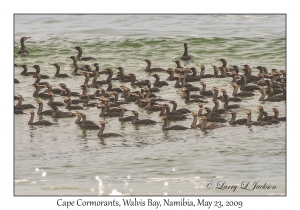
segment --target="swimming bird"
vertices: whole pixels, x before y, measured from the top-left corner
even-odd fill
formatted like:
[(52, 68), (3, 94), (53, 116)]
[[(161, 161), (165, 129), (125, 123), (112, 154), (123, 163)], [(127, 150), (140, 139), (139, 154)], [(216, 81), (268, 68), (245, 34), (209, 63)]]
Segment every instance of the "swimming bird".
[(98, 137), (102, 138), (115, 137), (122, 137), (122, 135), (115, 133), (107, 133), (103, 134), (103, 132), (105, 128), (105, 122), (103, 121), (99, 121), (99, 123), (101, 126), (101, 127), (98, 133)]
[(191, 59), (191, 57), (192, 56), (188, 55), (188, 44), (186, 43), (184, 43), (184, 53), (182, 57), (181, 56), (181, 60), (188, 61), (192, 60)]
[(161, 68), (151, 68), (151, 61), (148, 59), (146, 59), (142, 61), (145, 61), (147, 64), (147, 66), (145, 70), (147, 72), (158, 72), (167, 71), (165, 69)]
[(23, 43), (28, 39), (32, 37), (22, 37), (20, 40), (21, 48), (18, 52), (18, 54), (26, 55), (30, 53), (29, 52), (26, 48), (25, 44)]
[(61, 77), (59, 78), (66, 77), (70, 77), (66, 74), (60, 74), (59, 71), (60, 73), (60, 68), (59, 64), (55, 63), (53, 64), (49, 64), (55, 66), (56, 68), (56, 72), (54, 76), (57, 77)]
[(31, 116), (28, 122), (28, 125), (40, 125), (49, 126), (54, 124), (46, 120), (41, 120), (34, 122), (33, 123), (34, 116), (35, 114), (33, 110), (32, 110), (27, 111), (31, 114)]
[(79, 46), (75, 46), (77, 47), (70, 47), (78, 51), (78, 55), (76, 56), (77, 60), (87, 61), (90, 60), (97, 60), (95, 58), (91, 57), (81, 57), (82, 55), (82, 48)]

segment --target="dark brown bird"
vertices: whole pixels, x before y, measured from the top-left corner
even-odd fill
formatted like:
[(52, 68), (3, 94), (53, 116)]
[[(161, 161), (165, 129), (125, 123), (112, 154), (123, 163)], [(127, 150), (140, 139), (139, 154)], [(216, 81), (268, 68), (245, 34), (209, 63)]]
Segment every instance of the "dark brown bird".
[(32, 37), (22, 37), (20, 40), (21, 48), (18, 52), (18, 54), (25, 55), (29, 54), (29, 52), (26, 48), (25, 44), (23, 43), (28, 39)]
[(53, 64), (49, 64), (55, 66), (56, 68), (56, 72), (54, 76), (57, 77), (61, 78), (70, 77), (66, 74), (60, 74), (59, 71), (60, 73), (60, 68), (59, 64), (55, 63)]
[(181, 56), (181, 60), (188, 61), (192, 60), (191, 59), (191, 57), (192, 56), (188, 55), (188, 44), (186, 43), (184, 43), (184, 53), (182, 57)]
[(155, 124), (158, 122), (148, 119), (141, 119), (143, 120), (138, 119), (139, 117), (139, 113), (136, 111), (132, 111), (132, 115), (133, 113), (135, 117), (132, 121), (132, 124)]
[(151, 68), (151, 61), (148, 59), (143, 60), (147, 63), (147, 66), (145, 70), (147, 72), (158, 72), (167, 71), (165, 69), (161, 68)]
[(35, 114), (33, 110), (32, 110), (27, 111), (31, 114), (31, 116), (28, 122), (28, 125), (40, 125), (49, 126), (54, 124), (46, 120), (41, 120), (34, 122), (33, 123), (34, 116)]
[(251, 112), (252, 111), (248, 110), (246, 112), (248, 116), (248, 118), (247, 116), (246, 126), (250, 126), (252, 125), (259, 126), (270, 125), (273, 123), (266, 121), (259, 121), (251, 122)]
[(122, 137), (122, 135), (114, 133), (107, 133), (103, 134), (103, 132), (105, 128), (105, 122), (103, 121), (99, 121), (99, 123), (101, 126), (101, 127), (98, 133), (98, 137), (102, 138), (117, 137)]
[(97, 60), (95, 58), (91, 57), (81, 57), (82, 55), (82, 48), (79, 46), (75, 46), (77, 47), (70, 47), (77, 50), (78, 51), (78, 55), (76, 56), (77, 60), (87, 61), (90, 60)]
[(164, 116), (161, 117), (161, 118), (164, 122), (162, 128), (162, 130), (185, 130), (189, 128), (180, 125), (170, 126), (172, 127), (167, 127), (167, 123), (168, 117), (164, 115)]

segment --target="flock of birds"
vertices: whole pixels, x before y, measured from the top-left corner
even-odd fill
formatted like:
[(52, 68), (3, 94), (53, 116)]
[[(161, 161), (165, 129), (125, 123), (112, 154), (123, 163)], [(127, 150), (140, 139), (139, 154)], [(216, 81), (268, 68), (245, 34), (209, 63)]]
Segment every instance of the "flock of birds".
[[(279, 112), (277, 108), (272, 109), (273, 115), (269, 116), (262, 106), (258, 106), (259, 115), (256, 121), (252, 121), (250, 110), (246, 110), (247, 118), (236, 120), (236, 109), (240, 108), (240, 105), (231, 103), (240, 102), (245, 98), (254, 96), (256, 91), (262, 94), (258, 101), (280, 102), (286, 100), (286, 71), (274, 69), (270, 72), (263, 66), (251, 67), (259, 70), (259, 75), (252, 75), (252, 68), (248, 65), (243, 65), (241, 69), (236, 65), (228, 67), (225, 59), (215, 59), (223, 64), (219, 67), (211, 64), (214, 74), (205, 74), (205, 66), (200, 64), (200, 74), (195, 67), (188, 68), (182, 67), (180, 61), (175, 61), (176, 68), (151, 68), (151, 62), (148, 58), (144, 60), (147, 64), (144, 72), (156, 78), (152, 84), (150, 80), (137, 80), (136, 75), (132, 73), (126, 74), (123, 68), (118, 66), (116, 77), (110, 67), (101, 71), (98, 63), (94, 63), (94, 70), (88, 65), (79, 66), (78, 61), (91, 61), (96, 59), (92, 57), (82, 57), (82, 48), (77, 45), (74, 49), (78, 51), (78, 55), (69, 57), (72, 61), (71, 67), (73, 68), (72, 76), (86, 77), (81, 87), (82, 93), (71, 91), (64, 82), (59, 83), (59, 88), (52, 88), (52, 85), (45, 81), (49, 76), (41, 74), (40, 65), (32, 65), (36, 72), (28, 72), (27, 64), (15, 64), (15, 67), (23, 67), (21, 75), (37, 79), (32, 85), (35, 89), (33, 93), (38, 107), (37, 115), (48, 115), (55, 118), (77, 117), (75, 122), (81, 129), (99, 129), (98, 136), (103, 138), (108, 137), (117, 137), (122, 135), (115, 133), (103, 133), (105, 126), (105, 121), (95, 122), (88, 120), (83, 110), (87, 107), (97, 107), (100, 111), (99, 117), (118, 117), (118, 121), (129, 121), (133, 124), (156, 124), (157, 121), (146, 119), (139, 119), (138, 111), (123, 108), (128, 104), (134, 104), (152, 113), (157, 111), (162, 121), (162, 130), (213, 129), (223, 127), (227, 120), (221, 116), (226, 113), (231, 114), (230, 125), (244, 125), (248, 126), (255, 125), (262, 126), (285, 121), (286, 117), (279, 117)], [(198, 114), (185, 108), (177, 109), (177, 101), (159, 97), (160, 88), (171, 85), (170, 80), (175, 82), (174, 88), (180, 88), (182, 92), (181, 96), (186, 104), (193, 103), (199, 107)], [(30, 117), (28, 125), (52, 126), (52, 122), (45, 120), (34, 121), (35, 111), (36, 106), (31, 104), (22, 104), (24, 100), (22, 94), (15, 94), (14, 98), (18, 101), (14, 108), (14, 114), (24, 114), (24, 111), (29, 109)], [(229, 97), (226, 89), (215, 87), (210, 90), (206, 90), (207, 83), (202, 79), (211, 78), (228, 78), (231, 77), (232, 97)], [(168, 126), (168, 121), (179, 121), (188, 119), (187, 115), (191, 115), (193, 119), (189, 128), (181, 125)], [(60, 65), (54, 62), (51, 66), (56, 69), (55, 77), (65, 79), (71, 76), (60, 73)], [(29, 37), (21, 37), (21, 48), (17, 54), (25, 55), (29, 53), (24, 43)], [(188, 52), (188, 45), (184, 42), (184, 53), (181, 60), (189, 63), (192, 59)], [(211, 108), (203, 106), (211, 98), (215, 106)], [(53, 101), (55, 96), (63, 96), (64, 102)], [(48, 100), (46, 104), (52, 109), (43, 110), (43, 100)], [(160, 74), (168, 74), (166, 81), (160, 81)], [(106, 80), (98, 80), (99, 75), (107, 75)], [(131, 91), (130, 86), (139, 87), (140, 91)], [(118, 87), (113, 87), (113, 81), (123, 84)], [(126, 111), (131, 112), (132, 115), (124, 117)], [(219, 108), (220, 101), (224, 103), (223, 108)], [(57, 107), (65, 106), (63, 112)], [(88, 92), (95, 88), (93, 95)], [(14, 83), (20, 83), (15, 78)], [(124, 99), (119, 101), (119, 95)], [(169, 104), (173, 104), (172, 110)], [(46, 89), (41, 92), (42, 87)], [(218, 96), (220, 91), (222, 95)]]

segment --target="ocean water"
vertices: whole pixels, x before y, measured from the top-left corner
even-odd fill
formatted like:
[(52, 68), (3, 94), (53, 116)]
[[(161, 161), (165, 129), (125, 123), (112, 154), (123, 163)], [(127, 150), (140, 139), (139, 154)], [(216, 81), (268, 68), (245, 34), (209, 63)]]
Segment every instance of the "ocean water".
[[(227, 122), (225, 127), (204, 132), (198, 129), (191, 129), (183, 131), (161, 131), (162, 124), (157, 112), (150, 113), (132, 103), (123, 106), (129, 110), (138, 110), (141, 119), (149, 118), (158, 122), (155, 126), (134, 126), (130, 122), (120, 123), (116, 117), (99, 118), (99, 109), (91, 107), (83, 110), (89, 120), (106, 122), (105, 132), (113, 132), (121, 134), (123, 138), (112, 138), (102, 139), (97, 136), (98, 131), (82, 130), (74, 123), (75, 118), (53, 119), (47, 115), (42, 117), (56, 124), (48, 127), (27, 125), (30, 114), (14, 115), (14, 195), (108, 195), (115, 189), (124, 195), (286, 195), (286, 122), (259, 127), (231, 126)], [(84, 81), (84, 77), (54, 78), (55, 70), (49, 63), (60, 63), (62, 73), (72, 74), (71, 61), (68, 57), (78, 53), (70, 47), (81, 46), (83, 50), (83, 56), (94, 56), (98, 61), (81, 61), (79, 65), (99, 63), (101, 69), (111, 67), (116, 74), (116, 67), (122, 66), (126, 74), (135, 73), (138, 80), (148, 79), (154, 83), (154, 78), (144, 71), (146, 64), (142, 59), (151, 59), (153, 67), (175, 68), (174, 60), (179, 60), (183, 53), (183, 43), (188, 43), (193, 62), (181, 64), (190, 67), (195, 66), (199, 73), (199, 64), (206, 65), (206, 73), (214, 73), (210, 63), (221, 67), (220, 62), (214, 59), (226, 58), (228, 65), (266, 66), (270, 70), (274, 68), (281, 70), (286, 69), (286, 28), (285, 15), (15, 15), (14, 60), (15, 64), (40, 65), (42, 74), (50, 75), (50, 79), (44, 79), (56, 88), (62, 81), (73, 91), (81, 92), (80, 86)], [(286, 102), (259, 102), (260, 93), (256, 93), (253, 97), (246, 98), (241, 102), (234, 102), (242, 107), (237, 110), (237, 119), (246, 118), (245, 110), (250, 109), (254, 120), (258, 115), (257, 106), (262, 106), (271, 116), (273, 107), (278, 108), (281, 117), (286, 115)], [(15, 67), (14, 76), (21, 82), (14, 85), (14, 92), (24, 95), (25, 103), (34, 104), (35, 98), (31, 96), (35, 89), (30, 86), (36, 79), (21, 76), (22, 67)], [(185, 104), (179, 89), (174, 88), (175, 81), (169, 81), (169, 86), (162, 88), (156, 95), (162, 98), (177, 101), (178, 108), (185, 107), (197, 113), (198, 107), (194, 104)], [(230, 84), (231, 78), (204, 78), (208, 89), (214, 86), (226, 89), (231, 97), (232, 90)], [(22, 36), (32, 37), (25, 42), (30, 54), (26, 56), (17, 55), (20, 46), (19, 41)], [(193, 119), (189, 116), (187, 120), (170, 122), (170, 126), (178, 124), (189, 127)], [(206, 107), (213, 107), (212, 99), (208, 97)], [(113, 80), (113, 86), (118, 88), (122, 83)], [(162, 81), (169, 75), (159, 72)], [(54, 101), (63, 101), (64, 97), (56, 96)], [(46, 104), (48, 100), (44, 100), (44, 109), (50, 109)], [(258, 69), (252, 69), (253, 74), (258, 74)], [(230, 119), (230, 115), (224, 113), (223, 117)], [(101, 74), (99, 80), (106, 79)], [(89, 89), (90, 95), (95, 90)], [(197, 81), (193, 85), (200, 86)], [(132, 87), (132, 91), (140, 89)], [(233, 191), (233, 185), (238, 187)]]

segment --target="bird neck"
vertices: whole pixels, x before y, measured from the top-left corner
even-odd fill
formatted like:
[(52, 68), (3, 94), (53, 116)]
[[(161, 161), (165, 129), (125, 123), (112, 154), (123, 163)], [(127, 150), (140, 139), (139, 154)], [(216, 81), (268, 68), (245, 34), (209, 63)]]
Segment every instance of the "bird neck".
[(213, 66), (214, 72), (214, 77), (218, 77), (219, 71), (219, 69), (215, 66)]
[(174, 76), (174, 71), (169, 71), (168, 74), (170, 75), (169, 78), (173, 76)]
[(199, 106), (199, 108), (198, 115), (196, 116), (201, 116), (203, 111), (202, 107), (203, 109), (203, 106)]
[(155, 79), (156, 79), (155, 82), (159, 82), (160, 81), (160, 77), (158, 76), (156, 76)]
[(182, 68), (180, 62), (175, 62), (177, 66), (175, 67), (178, 68)]
[(240, 90), (243, 90), (245, 88), (246, 84), (246, 80), (244, 76), (241, 76), (241, 83)]
[(43, 103), (38, 103), (38, 109), (37, 113), (39, 114), (42, 113), (43, 107)]
[(119, 69), (120, 74), (121, 78), (123, 78), (124, 80), (125, 74), (124, 69)]
[(55, 76), (59, 75), (60, 70), (60, 66), (56, 66), (56, 71)]
[(25, 72), (26, 74), (28, 69), (27, 66), (23, 66), (23, 72), (22, 70), (21, 75), (25, 74)]
[(75, 124), (80, 124), (81, 116), (82, 115), (78, 115), (77, 120), (76, 118)]
[(185, 87), (186, 83), (185, 82), (185, 78), (182, 78), (181, 81), (181, 88)]
[(226, 60), (223, 60), (221, 61), (223, 65), (221, 66), (225, 68), (226, 68), (227, 62)]
[(264, 72), (264, 71), (262, 67), (258, 67), (259, 71), (259, 73), (263, 74)]
[(151, 104), (151, 101), (149, 100), (144, 108), (145, 109), (146, 109), (150, 108)]
[(71, 92), (69, 88), (64, 89), (66, 90), (68, 98), (69, 97), (71, 97)]
[(130, 98), (130, 94), (129, 90), (125, 89), (123, 93), (124, 95), (125, 100), (129, 100)]
[(136, 123), (138, 119), (139, 116), (138, 113), (134, 115), (134, 119), (133, 119), (132, 123)]
[(238, 86), (234, 86), (233, 92), (232, 95), (235, 96), (237, 94), (238, 90)]
[(260, 110), (259, 115), (257, 119), (257, 121), (261, 121), (264, 115), (263, 112), (263, 110)]
[(78, 49), (78, 53), (77, 58), (79, 61), (82, 55), (82, 49)]
[(135, 75), (131, 75), (132, 80), (131, 81), (131, 85), (135, 85), (134, 84), (136, 80), (136, 76)]
[(107, 80), (112, 78), (113, 74), (113, 72), (112, 71), (108, 71), (108, 75)]
[(216, 99), (218, 97), (219, 91), (218, 90), (214, 90), (213, 99)]
[(110, 101), (108, 101), (106, 102), (105, 111), (109, 111), (110, 109)]
[(265, 112), (262, 112), (263, 116), (264, 116), (263, 120), (268, 120), (268, 116), (269, 117), (267, 112), (263, 111)]
[(233, 74), (232, 77), (232, 81), (230, 82), (236, 82), (237, 80), (237, 74)]
[(203, 84), (202, 86), (202, 90), (201, 88), (200, 93), (204, 92), (206, 89), (206, 84)]
[(179, 83), (180, 85), (181, 79), (182, 78), (177, 78), (175, 85), (175, 88), (179, 88), (180, 87)]
[(207, 119), (211, 118), (212, 114), (212, 110), (208, 110), (207, 113), (206, 117)]
[(33, 94), (33, 97), (36, 97), (40, 90), (40, 86), (38, 85), (37, 85), (35, 90)]
[(76, 66), (77, 62), (78, 61), (74, 58), (75, 59), (71, 59), (73, 60), (73, 64), (71, 65)]
[(53, 102), (54, 100), (54, 96), (55, 95), (51, 94), (49, 99), (48, 104)]
[(151, 86), (151, 82), (149, 80), (146, 84), (146, 85), (150, 90)]
[(72, 104), (72, 100), (70, 100), (66, 103), (68, 104), (64, 107), (67, 109), (70, 108), (71, 104)]
[(259, 101), (265, 100), (264, 99), (266, 95), (266, 91), (263, 91), (261, 94), (260, 99), (259, 97)]
[(111, 82), (107, 81), (108, 86), (106, 90), (106, 91), (110, 91), (112, 88), (112, 82), (110, 81)]
[(217, 111), (219, 107), (219, 103), (217, 102), (215, 102), (215, 106), (213, 107), (212, 111)]
[(86, 97), (83, 105), (84, 107), (88, 105), (89, 100), (89, 96), (87, 95)]
[(121, 109), (120, 115), (119, 116), (119, 120), (121, 120), (123, 118), (124, 114), (124, 109)]
[(189, 102), (190, 100), (191, 95), (189, 90), (187, 90), (185, 91), (186, 95), (186, 100), (184, 101)]
[(164, 131), (167, 127), (167, 118), (165, 118), (164, 121), (162, 128)]
[(29, 120), (28, 125), (31, 125), (33, 123), (34, 115), (34, 111), (33, 113), (32, 111), (31, 116)]
[(162, 116), (165, 115), (165, 107), (160, 107), (161, 111), (159, 115), (160, 118)]
[(224, 107), (228, 106), (229, 100), (229, 96), (227, 95), (223, 95), (225, 101), (224, 106)]
[(34, 83), (39, 83), (41, 79), (41, 77), (38, 73), (39, 77), (38, 75)]
[(274, 93), (274, 89), (272, 87), (268, 87), (269, 91), (268, 99), (269, 97), (273, 97)]
[[(85, 78), (84, 85), (88, 85), (89, 80), (90, 76), (89, 74), (85, 74)], [(94, 81), (94, 80), (93, 79), (93, 81)]]
[(40, 68), (41, 67), (37, 66), (35, 68), (37, 74), (40, 74)]
[(197, 70), (195, 68), (191, 68), (192, 74), (192, 76), (196, 76), (197, 74)]
[(274, 75), (274, 80), (272, 81), (276, 81), (275, 80), (277, 81), (279, 78), (280, 80), (280, 75), (276, 75), (275, 77)]
[(245, 71), (244, 75), (249, 81), (251, 74), (247, 68), (244, 69)]
[(150, 98), (150, 90), (148, 89), (144, 91), (146, 92), (146, 94), (145, 98)]
[(94, 71), (94, 76), (92, 82), (93, 83), (95, 83), (97, 80), (99, 76), (98, 72), (96, 71)]
[(103, 132), (105, 128), (105, 124), (101, 124), (100, 130), (99, 131), (98, 136), (102, 136), (103, 134)]
[(258, 84), (259, 83), (265, 82), (264, 76), (260, 76), (262, 77), (258, 80)]
[(221, 67), (221, 73), (222, 71), (221, 75), (224, 77), (227, 77), (226, 71), (227, 72), (225, 67)]
[(80, 125), (83, 126), (85, 125), (86, 121), (86, 115), (82, 115), (81, 118), (82, 116), (82, 120)]
[(263, 67), (263, 70), (264, 74), (268, 74), (268, 69), (265, 67)]
[(204, 74), (205, 72), (205, 68), (201, 68), (201, 70), (199, 75), (200, 79)]
[(146, 70), (146, 71), (150, 69), (151, 65), (151, 62), (149, 60), (147, 63), (147, 66), (145, 70)]
[(173, 103), (173, 106), (172, 111), (176, 111), (177, 107), (177, 103)]
[(271, 84), (273, 84), (275, 80), (275, 76), (273, 74), (270, 81), (271, 81)]
[(229, 120), (229, 122), (230, 124), (234, 122), (236, 119), (236, 113), (235, 112), (230, 114), (232, 115), (230, 122)]
[(99, 68), (100, 69), (98, 65), (95, 66), (95, 71), (98, 72), (99, 72)]
[(141, 97), (144, 97), (140, 94), (139, 93), (138, 97), (137, 97), (135, 102), (133, 103), (136, 104), (140, 104), (141, 99), (144, 99)]
[(21, 46), (22, 49), (26, 49), (25, 42), (24, 44), (25, 40), (22, 39), (20, 42)]
[(239, 67), (238, 66), (234, 66), (234, 71), (236, 72), (236, 76), (239, 72)]
[(279, 113), (278, 112), (274, 112), (274, 114), (273, 119), (278, 120), (279, 116)]
[(249, 126), (251, 122), (251, 113), (247, 113), (248, 117), (247, 116), (246, 126)]
[(118, 100), (118, 95), (117, 92), (114, 96), (114, 100), (113, 103), (116, 104)]
[(191, 128), (196, 128), (197, 118), (196, 114), (195, 116), (194, 114), (192, 124), (191, 123)]
[(99, 117), (102, 117), (105, 113), (105, 107), (102, 107), (101, 109), (101, 113), (100, 111)]
[(202, 123), (200, 124), (200, 128), (203, 129), (207, 128), (206, 127), (207, 121), (207, 119), (204, 119)]
[(79, 66), (75, 65), (75, 70), (74, 68), (73, 73), (78, 73), (78, 67)]
[(50, 92), (48, 91), (52, 92), (52, 85), (48, 85), (47, 88), (48, 89), (44, 91)]
[(170, 107), (169, 106), (165, 106), (166, 114), (169, 114), (170, 112)]
[(58, 107), (54, 105), (50, 107), (53, 109), (53, 112), (58, 113), (59, 111)]
[(188, 56), (188, 46), (186, 44), (184, 47), (184, 52), (183, 56)]

